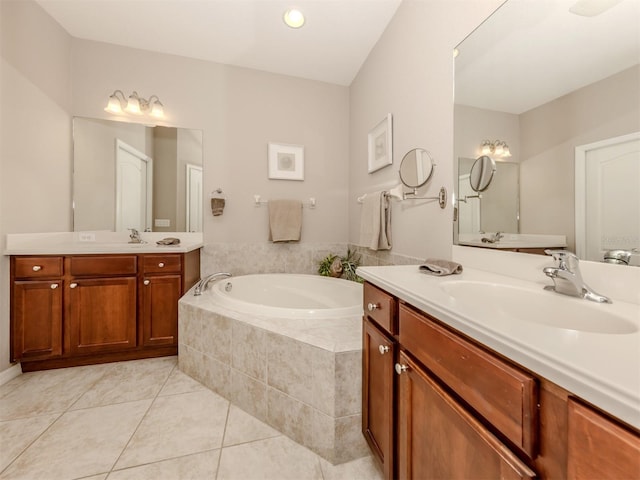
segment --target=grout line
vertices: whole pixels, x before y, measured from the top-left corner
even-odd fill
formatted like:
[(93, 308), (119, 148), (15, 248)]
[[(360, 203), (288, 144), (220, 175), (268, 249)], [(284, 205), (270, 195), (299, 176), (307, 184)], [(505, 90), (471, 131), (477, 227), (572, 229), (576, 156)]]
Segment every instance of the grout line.
[(171, 376), (171, 375), (177, 367), (177, 358), (176, 363), (170, 371), (156, 394), (151, 401), (148, 408), (142, 416), (136, 427), (133, 431), (129, 439), (116, 459), (109, 470), (108, 478), (122, 456), (130, 444), (133, 438), (150, 411), (159, 395)]
[(217, 480), (219, 472), (222, 454), (224, 447), (224, 442), (226, 434), (230, 412), (231, 403), (229, 400), (225, 399), (227, 402), (227, 414), (225, 419), (225, 423), (222, 437), (221, 441), (220, 450), (216, 467), (216, 471), (215, 480)]

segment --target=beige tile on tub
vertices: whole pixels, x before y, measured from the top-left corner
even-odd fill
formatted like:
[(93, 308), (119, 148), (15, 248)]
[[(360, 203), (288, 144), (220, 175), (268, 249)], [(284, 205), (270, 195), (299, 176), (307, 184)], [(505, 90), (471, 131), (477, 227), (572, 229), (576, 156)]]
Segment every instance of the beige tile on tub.
[(267, 331), (239, 321), (234, 321), (232, 327), (232, 341), (231, 366), (235, 369), (249, 376), (262, 382), (266, 381), (267, 370), (266, 366), (267, 362)]
[(320, 460), (315, 454), (284, 436), (273, 438), (225, 448), (222, 450), (218, 472), (217, 480), (303, 480), (322, 480), (322, 473), (320, 467)]
[(0, 472), (6, 467), (59, 417), (59, 413), (50, 415), (26, 418), (16, 420), (0, 422)]
[(192, 480), (215, 479), (220, 454), (220, 450), (216, 449), (199, 453), (120, 470), (114, 471), (108, 477), (109, 480), (157, 480), (163, 479), (170, 480)]
[(221, 447), (229, 406), (229, 402), (213, 392), (207, 390), (170, 396), (157, 397), (126, 448), (117, 463), (115, 468), (120, 469), (215, 449)]
[(150, 399), (139, 401), (66, 412), (3, 472), (0, 479), (45, 479), (49, 480), (78, 478), (109, 471), (126, 445), (151, 403)]

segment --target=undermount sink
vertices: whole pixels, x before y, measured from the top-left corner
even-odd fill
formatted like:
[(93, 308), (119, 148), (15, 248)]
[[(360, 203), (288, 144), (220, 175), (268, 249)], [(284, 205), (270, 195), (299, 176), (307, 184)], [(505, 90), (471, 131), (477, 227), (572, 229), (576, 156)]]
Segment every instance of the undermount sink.
[(450, 281), (442, 284), (441, 288), (451, 297), (468, 306), (473, 306), (490, 304), (496, 315), (506, 316), (515, 321), (523, 321), (560, 329), (605, 334), (630, 334), (638, 331), (638, 326), (625, 318), (606, 310), (612, 306), (605, 304), (597, 304), (589, 301), (545, 291), (541, 288), (539, 291), (502, 284), (473, 281)]

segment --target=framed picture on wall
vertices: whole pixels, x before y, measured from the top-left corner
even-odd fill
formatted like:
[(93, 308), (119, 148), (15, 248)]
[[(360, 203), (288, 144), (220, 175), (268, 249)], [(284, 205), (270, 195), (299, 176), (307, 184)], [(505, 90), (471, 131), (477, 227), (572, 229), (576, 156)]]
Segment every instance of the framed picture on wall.
[(393, 150), (392, 139), (392, 115), (389, 113), (386, 117), (371, 130), (368, 135), (368, 172), (371, 173), (393, 163), (393, 159), (392, 154)]
[(295, 180), (304, 181), (304, 146), (272, 143), (268, 143), (268, 179)]

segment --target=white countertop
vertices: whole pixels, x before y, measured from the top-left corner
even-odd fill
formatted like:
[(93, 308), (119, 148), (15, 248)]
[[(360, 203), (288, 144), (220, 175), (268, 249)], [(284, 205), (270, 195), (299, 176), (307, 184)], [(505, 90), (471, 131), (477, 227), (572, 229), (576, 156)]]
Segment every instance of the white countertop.
[[(128, 232), (101, 232), (67, 232), (20, 234), (8, 234), (6, 238), (6, 247), (3, 255), (60, 255), (83, 254), (118, 254), (129, 253), (133, 254), (152, 253), (186, 253), (204, 246), (202, 233), (170, 232), (143, 232), (139, 235), (145, 243), (133, 244), (128, 243), (129, 239)], [(180, 244), (173, 246), (157, 246), (156, 241), (166, 237), (180, 238)]]
[[(357, 272), (361, 277), (476, 340), (533, 372), (558, 385), (635, 427), (640, 429), (640, 332), (621, 334), (594, 333), (554, 327), (552, 321), (542, 324), (519, 320), (510, 311), (507, 315), (496, 303), (482, 302), (472, 305), (446, 293), (442, 286), (447, 282), (462, 281), (487, 282), (540, 292), (543, 286), (551, 283), (541, 273), (539, 281), (530, 281), (464, 267), (463, 274), (441, 277), (433, 276), (420, 272), (417, 265), (407, 266), (360, 267)], [(615, 299), (613, 304), (593, 304), (592, 306), (623, 317), (640, 328), (640, 305)], [(549, 292), (542, 292), (562, 299), (552, 301), (559, 306), (557, 316), (571, 316), (573, 310), (579, 308), (576, 303), (588, 301)], [(533, 303), (520, 306), (530, 312), (540, 307)]]

